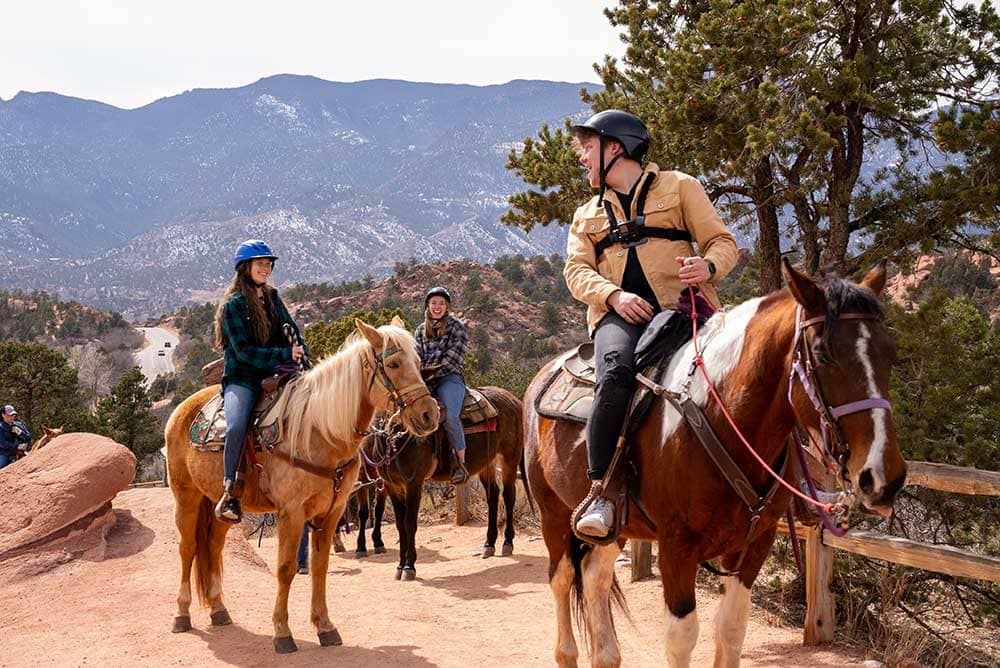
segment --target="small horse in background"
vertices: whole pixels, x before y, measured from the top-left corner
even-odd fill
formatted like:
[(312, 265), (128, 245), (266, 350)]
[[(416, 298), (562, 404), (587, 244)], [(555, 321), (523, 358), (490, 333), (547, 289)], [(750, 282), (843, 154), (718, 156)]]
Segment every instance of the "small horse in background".
[[(539, 416), (534, 404), (560, 359), (548, 363), (530, 384), (525, 397), (526, 464), (529, 487), (540, 509), (542, 530), (549, 556), (549, 578), (556, 605), (557, 633), (555, 660), (560, 667), (577, 666), (578, 652), (571, 621), (574, 598), (590, 642), (591, 666), (604, 668), (621, 665), (611, 601), (623, 602), (613, 566), (626, 538), (658, 542), (660, 574), (667, 611), (666, 641), (669, 666), (688, 666), (698, 633), (694, 580), (701, 563), (718, 558), (729, 574), (723, 577), (724, 595), (717, 615), (715, 666), (738, 666), (749, 613), (751, 587), (774, 541), (778, 521), (791, 495), (782, 489), (766, 502), (773, 481), (740, 440), (718, 404), (712, 401), (706, 377), (692, 366), (695, 342), (689, 342), (672, 360), (661, 383), (669, 390), (684, 391), (700, 407), (722, 445), (753, 487), (761, 507), (751, 510), (717, 468), (690, 425), (671, 404), (657, 399), (630, 438), (630, 457), (639, 477), (639, 494), (646, 515), (629, 499), (631, 519), (617, 541), (601, 547), (583, 543), (571, 532), (571, 514), (589, 490), (584, 425)], [(905, 480), (905, 464), (898, 447), (888, 397), (894, 345), (885, 326), (878, 298), (886, 280), (884, 263), (874, 269), (857, 285), (833, 277), (821, 286), (786, 263), (783, 270), (790, 289), (749, 301), (711, 318), (697, 336), (706, 372), (737, 427), (761, 458), (780, 471), (791, 432), (798, 422), (819, 442), (825, 432), (835, 433), (834, 460), (841, 461), (843, 484), (858, 491), (864, 506), (887, 515)]]
[[(261, 463), (269, 481), (269, 497), (253, 476), (247, 480), (243, 507), (254, 513), (276, 512), (278, 540), (277, 593), (273, 615), (275, 651), (285, 653), (298, 650), (288, 625), (288, 592), (296, 571), (296, 555), (303, 524), (308, 521), (319, 530), (312, 532), (311, 618), (323, 646), (342, 644), (341, 637), (329, 618), (326, 601), (326, 578), (333, 534), (358, 474), (362, 435), (376, 411), (397, 410), (406, 431), (416, 437), (432, 433), (439, 423), (438, 405), (422, 381), (414, 338), (396, 317), (391, 325), (374, 328), (356, 319), (356, 329), (339, 351), (290, 381), (278, 403), (285, 436), (272, 451), (261, 453)], [(220, 389), (216, 385), (197, 392), (176, 407), (165, 428), (170, 487), (175, 497), (175, 519), (180, 537), (181, 581), (173, 632), (190, 631), (191, 567), (194, 561), (199, 598), (210, 605), (213, 626), (232, 623), (222, 600), (222, 553), (226, 534), (232, 525), (215, 520), (213, 508), (222, 491), (222, 453), (197, 450), (190, 443), (190, 427), (198, 412)]]
[[(423, 485), (426, 480), (445, 482), (451, 480), (451, 448), (444, 428), (439, 428), (430, 437), (423, 439), (405, 435), (400, 438), (378, 431), (368, 437), (363, 453), (366, 458), (379, 464), (377, 468), (391, 500), (400, 541), (399, 560), (395, 575), (396, 580), (414, 580), (416, 555), (415, 538)], [(484, 545), (483, 558), (495, 555), (500, 488), (496, 479), (496, 460), (501, 459), (501, 475), (506, 518), (502, 556), (513, 554), (514, 512), (518, 466), (524, 469), (523, 452), (522, 409), (520, 399), (500, 387), (484, 387), (479, 390), (497, 410), (497, 430), (467, 434), (466, 466), (471, 476), (477, 474), (485, 490), (489, 510), (486, 541)]]
[(57, 428), (50, 428), (44, 425), (42, 425), (43, 434), (26, 454), (30, 454), (39, 450), (50, 442), (54, 438), (64, 433), (64, 425)]

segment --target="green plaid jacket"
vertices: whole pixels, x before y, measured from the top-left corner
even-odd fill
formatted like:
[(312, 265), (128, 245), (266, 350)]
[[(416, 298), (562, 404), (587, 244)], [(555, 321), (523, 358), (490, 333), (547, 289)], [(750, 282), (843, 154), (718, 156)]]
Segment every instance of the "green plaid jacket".
[(222, 383), (223, 389), (231, 383), (259, 390), (261, 381), (271, 373), (272, 369), (282, 363), (291, 361), (291, 347), (281, 332), (282, 323), (290, 323), (301, 340), (301, 335), (299, 329), (276, 292), (271, 292), (279, 321), (273, 324), (270, 338), (266, 346), (260, 346), (250, 330), (250, 319), (245, 297), (238, 293), (229, 298), (224, 307), (222, 329), (226, 342), (224, 351), (225, 365)]

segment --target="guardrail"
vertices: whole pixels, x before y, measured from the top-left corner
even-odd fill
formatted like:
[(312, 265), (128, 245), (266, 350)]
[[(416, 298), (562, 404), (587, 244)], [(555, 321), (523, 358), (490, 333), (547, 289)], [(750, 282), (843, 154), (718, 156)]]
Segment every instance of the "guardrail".
[[(833, 642), (836, 623), (834, 597), (829, 587), (833, 576), (834, 550), (838, 549), (873, 558), (954, 576), (1000, 582), (1000, 559), (966, 551), (945, 545), (935, 545), (864, 531), (851, 531), (841, 538), (817, 528), (796, 525), (798, 538), (805, 541), (805, 567), (807, 611), (804, 628), (804, 644), (817, 644)], [(988, 471), (927, 462), (908, 461), (907, 485), (966, 495), (1000, 496), (1000, 472)], [(651, 546), (649, 542), (632, 540), (631, 544), (632, 562), (632, 582), (651, 576)], [(779, 522), (779, 533), (789, 534), (787, 523)]]

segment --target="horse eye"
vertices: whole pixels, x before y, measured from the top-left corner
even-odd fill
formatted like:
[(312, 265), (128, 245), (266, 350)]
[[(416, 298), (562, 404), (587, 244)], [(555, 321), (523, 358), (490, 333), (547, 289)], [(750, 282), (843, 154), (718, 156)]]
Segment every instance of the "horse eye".
[(390, 368), (395, 369), (399, 368), (399, 364), (396, 362), (391, 362), (386, 365)]
[(816, 362), (821, 365), (828, 365), (832, 362), (821, 344), (815, 343), (812, 347), (812, 351)]

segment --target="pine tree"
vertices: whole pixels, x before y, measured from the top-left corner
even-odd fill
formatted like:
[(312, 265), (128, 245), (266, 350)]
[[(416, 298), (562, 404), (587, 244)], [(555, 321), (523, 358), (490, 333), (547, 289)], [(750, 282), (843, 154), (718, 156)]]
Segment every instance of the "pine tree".
[(97, 414), (101, 432), (130, 449), (139, 460), (160, 447), (161, 440), (156, 419), (150, 412), (152, 402), (145, 377), (139, 367), (134, 367), (122, 375), (110, 394), (99, 402)]
[[(621, 107), (645, 119), (654, 138), (650, 158), (664, 168), (676, 168), (697, 175), (730, 222), (756, 228), (760, 289), (769, 292), (780, 285), (780, 243), (783, 233), (796, 239), (805, 268), (811, 272), (823, 267), (849, 272), (869, 258), (849, 254), (851, 235), (868, 232), (870, 254), (882, 257), (917, 244), (969, 243), (967, 224), (997, 230), (999, 152), (995, 100), (1000, 69), (1000, 19), (991, 3), (962, 4), (948, 0), (871, 1), (846, 4), (824, 0), (781, 0), (777, 2), (654, 2), (650, 0), (622, 0), (605, 14), (627, 44), (625, 56), (595, 65), (605, 89), (581, 97), (596, 110)], [(544, 128), (507, 162), (528, 184), (541, 187), (512, 195), (504, 222), (528, 229), (537, 224), (568, 223), (575, 208), (591, 196), (570, 147), (569, 118), (562, 129)], [(863, 167), (875, 148), (897, 146), (904, 160), (889, 173), (865, 174)], [(934, 110), (942, 102), (951, 105), (939, 113)]]
[(18, 410), (20, 418), (31, 428), (37, 429), (42, 424), (53, 426), (68, 423), (69, 428), (78, 428), (84, 405), (80, 395), (77, 371), (71, 367), (64, 355), (42, 344), (5, 343), (0, 346), (0, 405), (11, 404)]

